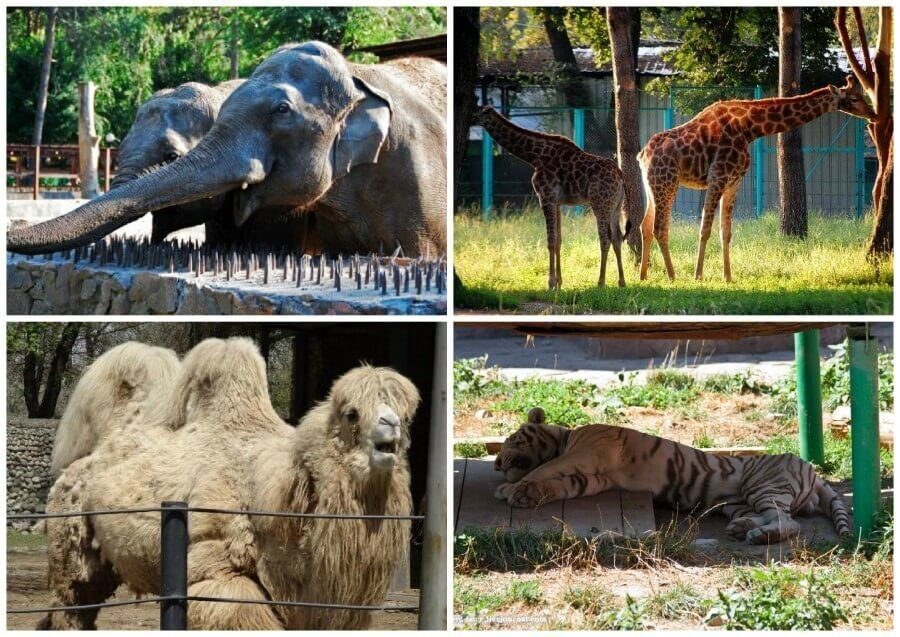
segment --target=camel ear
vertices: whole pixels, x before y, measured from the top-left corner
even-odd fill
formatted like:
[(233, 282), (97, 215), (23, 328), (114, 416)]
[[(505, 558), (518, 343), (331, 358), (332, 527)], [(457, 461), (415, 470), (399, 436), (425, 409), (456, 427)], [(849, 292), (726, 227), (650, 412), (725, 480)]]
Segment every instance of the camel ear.
[(372, 86), (358, 77), (354, 77), (353, 81), (360, 94), (343, 123), (342, 129), (336, 138), (332, 148), (332, 158), (333, 178), (338, 179), (349, 173), (357, 165), (377, 162), (380, 152), (388, 134), (392, 113), (392, 105), (390, 97), (387, 93)]
[(543, 424), (546, 420), (546, 416), (544, 411), (541, 407), (537, 407), (530, 410), (528, 414), (528, 422), (535, 424)]

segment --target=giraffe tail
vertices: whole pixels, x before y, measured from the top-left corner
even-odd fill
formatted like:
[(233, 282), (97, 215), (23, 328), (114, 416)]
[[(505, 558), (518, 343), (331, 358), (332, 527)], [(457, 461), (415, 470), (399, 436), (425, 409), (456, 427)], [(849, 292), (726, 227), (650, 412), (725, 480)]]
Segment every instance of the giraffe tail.
[(831, 518), (838, 533), (841, 536), (849, 535), (851, 531), (850, 522), (850, 513), (847, 506), (834, 489), (823, 480), (820, 479), (820, 484), (818, 488), (819, 503), (824, 513)]

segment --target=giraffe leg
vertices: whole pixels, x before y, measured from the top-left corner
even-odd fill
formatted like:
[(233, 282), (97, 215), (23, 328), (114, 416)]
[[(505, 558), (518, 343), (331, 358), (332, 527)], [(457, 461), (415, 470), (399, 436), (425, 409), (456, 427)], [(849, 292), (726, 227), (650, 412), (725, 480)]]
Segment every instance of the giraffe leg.
[(598, 282), (598, 286), (601, 287), (605, 286), (606, 270), (608, 254), (610, 246), (610, 240), (601, 237), (600, 270)]
[(711, 233), (716, 211), (723, 193), (723, 184), (711, 180), (709, 184), (702, 217), (695, 273), (695, 279), (700, 282), (703, 277), (703, 271), (706, 247)]
[(608, 210), (608, 206), (604, 206), (600, 197), (596, 196), (591, 196), (591, 207), (594, 214), (597, 225), (598, 237), (600, 244), (600, 271), (598, 281), (598, 287), (605, 287), (606, 272), (609, 248), (612, 241), (612, 231), (609, 224), (609, 215), (613, 213)]
[(656, 198), (659, 205), (660, 211), (665, 211), (665, 214), (661, 214), (656, 217), (653, 228), (654, 235), (660, 247), (669, 281), (672, 282), (675, 278), (675, 272), (669, 248), (669, 227), (671, 219), (671, 211), (677, 192), (677, 186), (670, 187), (664, 191), (657, 193)]
[(729, 283), (732, 281), (730, 261), (730, 249), (732, 218), (732, 213), (739, 187), (741, 181), (737, 181), (727, 189), (722, 196), (720, 208), (720, 234), (723, 256), (724, 280)]
[(621, 250), (621, 242), (613, 242), (613, 248), (617, 263), (618, 275), (618, 287), (625, 287), (626, 285), (625, 281), (622, 257)]
[(556, 229), (556, 222), (554, 213), (557, 208), (556, 203), (545, 202), (541, 199), (541, 205), (543, 213), (545, 217), (549, 263), (548, 287), (551, 291), (557, 287), (557, 279), (555, 255), (557, 246)]
[(554, 210), (554, 216), (556, 227), (556, 243), (555, 254), (556, 264), (555, 268), (556, 274), (556, 286), (559, 290), (562, 286), (561, 259), (561, 211), (559, 205), (557, 204)]

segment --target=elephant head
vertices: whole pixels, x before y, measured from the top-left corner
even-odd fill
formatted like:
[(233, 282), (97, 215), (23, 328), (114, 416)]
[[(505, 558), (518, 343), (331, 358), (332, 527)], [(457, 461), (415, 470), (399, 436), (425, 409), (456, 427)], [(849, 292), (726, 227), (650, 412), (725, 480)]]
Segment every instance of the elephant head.
[[(134, 121), (119, 148), (117, 173), (110, 186), (114, 189), (172, 162), (186, 154), (197, 145), (212, 127), (226, 98), (244, 81), (232, 80), (213, 86), (192, 82), (183, 84), (173, 89), (161, 89), (139, 108)], [(230, 207), (230, 201), (220, 194), (211, 201), (204, 200), (171, 207), (153, 212), (152, 241), (161, 241), (170, 233), (180, 229), (202, 224), (210, 219), (210, 211)]]
[(319, 42), (285, 45), (257, 67), (253, 74), (225, 100), (212, 128), (192, 150), (156, 170), (127, 182), (66, 215), (25, 229), (9, 231), (7, 243), (10, 252), (41, 253), (88, 244), (147, 212), (171, 208), (232, 192), (234, 222), (240, 227), (257, 212), (264, 215), (266, 210), (308, 209), (356, 166), (377, 161), (388, 137), (392, 116), (391, 97), (356, 75), (345, 59), (334, 48)]

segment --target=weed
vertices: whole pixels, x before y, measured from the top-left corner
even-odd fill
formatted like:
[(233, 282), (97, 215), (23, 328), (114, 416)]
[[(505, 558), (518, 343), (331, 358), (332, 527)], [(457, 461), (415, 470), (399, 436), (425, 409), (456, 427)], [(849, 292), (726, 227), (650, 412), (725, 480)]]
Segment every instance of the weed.
[[(824, 432), (824, 463), (817, 468), (824, 479), (836, 481), (848, 480), (852, 477), (851, 439), (849, 434), (844, 438), (835, 437), (828, 431)], [(797, 434), (775, 436), (765, 441), (766, 454), (792, 453), (799, 456), (799, 444)], [(886, 477), (893, 475), (893, 453), (891, 449), (880, 447), (880, 454), (882, 475)]]
[(713, 600), (706, 599), (701, 595), (689, 584), (678, 582), (663, 592), (657, 593), (646, 600), (646, 609), (652, 616), (669, 620), (689, 618), (701, 618), (708, 612)]
[(521, 602), (528, 606), (536, 606), (544, 599), (538, 581), (534, 580), (518, 580), (511, 583), (507, 592), (507, 598), (509, 602)]
[(454, 401), (457, 406), (461, 406), (479, 398), (490, 397), (501, 391), (504, 385), (503, 381), (499, 379), (496, 368), (487, 368), (487, 355), (480, 357), (454, 360), (453, 367), (454, 391)]
[[(456, 613), (462, 616), (465, 626), (471, 628), (480, 628), (484, 622), (490, 622), (492, 614), (512, 604), (521, 603), (532, 608), (542, 603), (544, 599), (538, 580), (517, 580), (500, 589), (484, 590), (479, 586), (464, 582), (458, 576), (454, 581), (454, 609)], [(477, 578), (473, 581), (478, 582)]]
[(700, 384), (702, 391), (725, 395), (756, 394), (760, 394), (766, 389), (766, 385), (753, 378), (748, 370), (744, 372), (735, 374), (718, 373), (708, 376), (701, 381)]
[(708, 620), (722, 621), (727, 629), (738, 630), (831, 630), (838, 624), (847, 620), (847, 612), (835, 596), (832, 584), (811, 570), (806, 572), (773, 564), (767, 567), (741, 568), (736, 569), (732, 588), (718, 591), (718, 598), (708, 616)]
[(692, 442), (692, 446), (698, 449), (708, 449), (715, 446), (715, 441), (706, 429), (700, 433), (695, 435)]
[(675, 407), (684, 407), (696, 400), (699, 395), (699, 391), (693, 377), (683, 373), (672, 370), (658, 370), (648, 374), (646, 384), (636, 384), (636, 374), (620, 375), (623, 384), (610, 390), (610, 395), (615, 396), (625, 407), (652, 407), (656, 409), (667, 409)]
[(646, 625), (646, 613), (642, 604), (636, 601), (630, 595), (626, 597), (625, 604), (622, 608), (609, 612), (595, 627), (595, 629), (602, 630), (625, 630), (632, 631), (643, 630)]
[(586, 615), (595, 615), (599, 614), (612, 605), (615, 599), (613, 594), (601, 588), (592, 586), (590, 587), (585, 586), (583, 587), (570, 587), (562, 594), (562, 600), (574, 609), (582, 611)]
[(596, 390), (595, 386), (582, 380), (552, 381), (530, 378), (512, 383), (505, 398), (492, 406), (497, 410), (517, 413), (524, 423), (529, 410), (538, 406), (544, 409), (547, 422), (571, 427), (591, 423), (592, 418), (587, 410), (593, 409), (598, 403), (595, 396)]
[(461, 458), (481, 458), (487, 455), (487, 450), (485, 444), (480, 442), (463, 442), (454, 444), (454, 457)]

